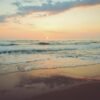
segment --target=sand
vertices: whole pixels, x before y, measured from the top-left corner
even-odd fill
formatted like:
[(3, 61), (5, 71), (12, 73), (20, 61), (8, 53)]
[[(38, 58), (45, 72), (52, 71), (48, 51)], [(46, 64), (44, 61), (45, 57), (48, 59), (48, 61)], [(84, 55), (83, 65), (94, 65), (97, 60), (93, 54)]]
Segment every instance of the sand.
[(49, 93), (44, 94), (36, 97), (31, 98), (30, 100), (100, 100), (100, 81), (93, 81), (95, 82), (91, 82), (86, 84), (82, 84), (72, 87), (71, 88), (62, 90), (56, 91)]
[(0, 100), (100, 100), (100, 64), (95, 64), (93, 65), (86, 65), (73, 67), (65, 68), (47, 69), (34, 70), (26, 72), (21, 72), (11, 73), (0, 75)]

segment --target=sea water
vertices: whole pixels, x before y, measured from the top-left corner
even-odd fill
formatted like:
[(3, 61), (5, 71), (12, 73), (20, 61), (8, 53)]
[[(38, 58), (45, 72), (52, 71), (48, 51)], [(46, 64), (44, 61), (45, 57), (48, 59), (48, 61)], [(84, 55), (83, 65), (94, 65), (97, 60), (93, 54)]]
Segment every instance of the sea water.
[(100, 63), (100, 40), (68, 40), (50, 41), (30, 40), (3, 40), (1, 41), (0, 42), (0, 74), (11, 73), (11, 72), (22, 71), (28, 71), (36, 69), (56, 68), (64, 67), (66, 68), (69, 67), (75, 67), (83, 65), (91, 64), (95, 64)]

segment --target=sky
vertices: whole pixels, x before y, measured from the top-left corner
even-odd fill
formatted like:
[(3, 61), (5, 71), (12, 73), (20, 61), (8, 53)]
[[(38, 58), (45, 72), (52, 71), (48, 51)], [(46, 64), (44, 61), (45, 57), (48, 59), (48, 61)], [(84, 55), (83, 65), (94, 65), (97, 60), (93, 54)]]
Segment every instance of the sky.
[(67, 39), (65, 40), (72, 39), (100, 39), (100, 0), (0, 0), (0, 40), (5, 39), (24, 39), (48, 40), (52, 40)]

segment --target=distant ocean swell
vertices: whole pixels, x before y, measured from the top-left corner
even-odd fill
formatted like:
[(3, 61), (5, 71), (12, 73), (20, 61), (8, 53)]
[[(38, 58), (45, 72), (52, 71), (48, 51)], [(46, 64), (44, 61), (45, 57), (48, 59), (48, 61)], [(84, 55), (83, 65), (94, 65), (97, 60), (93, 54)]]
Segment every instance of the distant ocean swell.
[[(100, 41), (98, 40), (84, 41), (86, 40), (82, 41), (83, 40), (79, 41), (75, 40), (63, 41), (38, 41), (30, 40), (32, 41), (28, 40), (24, 41), (25, 40), (16, 40), (14, 41), (0, 41), (0, 46), (10, 46), (21, 45), (83, 45), (96, 44), (100, 44)], [(45, 44), (45, 43), (46, 43), (47, 44)]]

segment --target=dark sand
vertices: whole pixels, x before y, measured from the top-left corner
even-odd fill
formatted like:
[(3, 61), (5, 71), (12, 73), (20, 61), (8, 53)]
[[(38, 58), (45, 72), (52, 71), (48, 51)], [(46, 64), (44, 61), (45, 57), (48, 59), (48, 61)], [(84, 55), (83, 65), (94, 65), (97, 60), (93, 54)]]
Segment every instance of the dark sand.
[[(20, 80), (17, 82), (16, 80), (13, 85), (12, 82), (8, 81), (10, 80), (14, 80), (12, 79), (14, 78), (10, 79), (7, 77), (8, 79), (7, 83), (2, 82), (4, 83), (1, 85), (5, 87), (0, 87), (0, 100), (36, 100), (32, 97), (38, 96), (38, 97), (42, 94), (50, 93), (54, 91), (62, 90), (66, 88), (67, 89), (74, 86), (79, 84), (83, 84), (89, 81), (86, 81), (88, 80), (73, 78), (65, 76), (57, 75), (56, 76), (52, 76), (38, 77), (26, 76), (22, 76)], [(12, 74), (10, 77), (11, 78)], [(6, 85), (3, 85), (4, 84)]]
[(100, 64), (96, 64), (96, 65), (81, 66), (72, 68), (58, 68), (56, 69), (34, 70), (27, 72), (20, 72), (12, 73), (8, 74), (0, 75), (0, 100), (100, 100)]
[(30, 100), (100, 100), (100, 81), (96, 81), (88, 83), (75, 86), (68, 89), (60, 90), (52, 92), (38, 96), (36, 97), (34, 97)]

